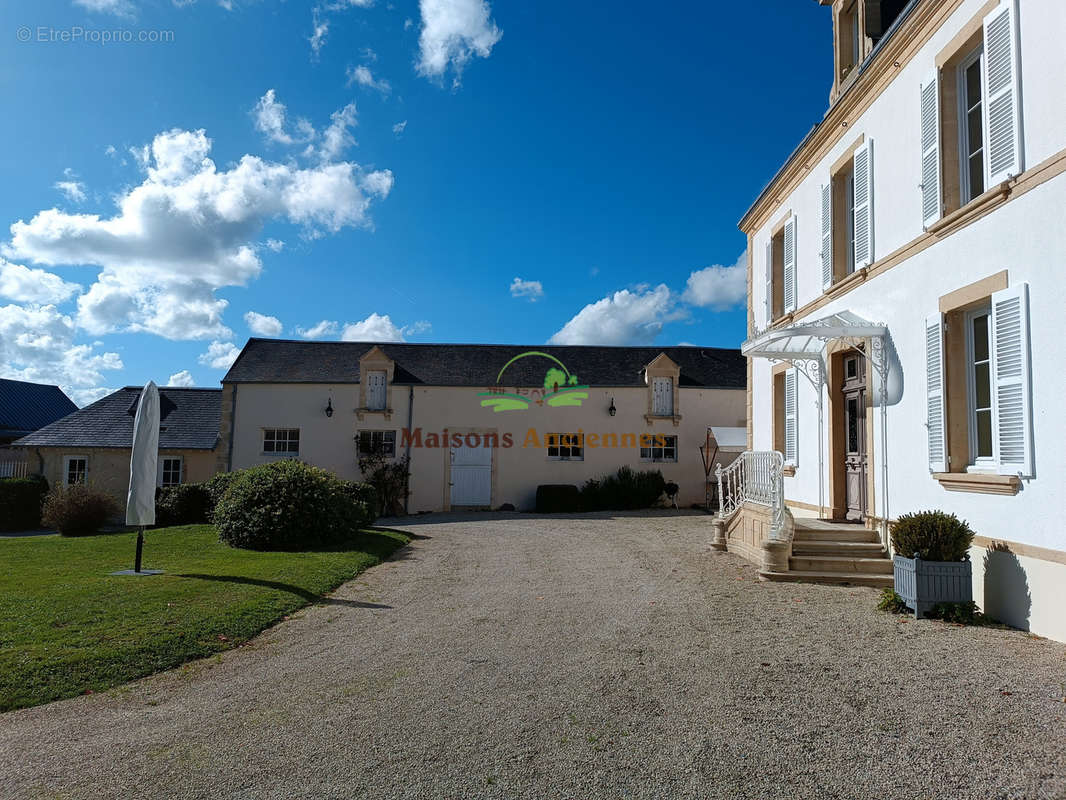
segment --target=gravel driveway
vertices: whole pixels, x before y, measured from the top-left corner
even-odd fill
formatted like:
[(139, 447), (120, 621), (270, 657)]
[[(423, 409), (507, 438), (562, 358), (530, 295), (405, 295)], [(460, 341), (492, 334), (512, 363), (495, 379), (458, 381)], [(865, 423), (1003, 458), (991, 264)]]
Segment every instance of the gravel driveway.
[(1066, 790), (1066, 646), (1007, 630), (964, 628), (885, 615), (875, 610), (876, 590), (759, 583), (753, 568), (735, 556), (710, 552), (708, 518), (677, 514), (563, 517), (498, 514), (477, 517), (433, 516), (395, 523), (421, 536), (395, 558), (340, 589), (330, 602), (304, 611), (241, 649), (108, 692), (0, 716), (0, 793), (1, 797), (477, 798), (982, 798), (1063, 798)]

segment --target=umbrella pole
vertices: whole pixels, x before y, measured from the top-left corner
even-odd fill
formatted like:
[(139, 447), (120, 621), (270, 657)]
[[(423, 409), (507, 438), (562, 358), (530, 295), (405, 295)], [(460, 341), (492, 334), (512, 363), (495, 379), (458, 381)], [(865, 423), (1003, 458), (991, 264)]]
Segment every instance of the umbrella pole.
[(139, 526), (136, 547), (135, 567), (134, 570), (137, 574), (141, 572), (144, 526)]

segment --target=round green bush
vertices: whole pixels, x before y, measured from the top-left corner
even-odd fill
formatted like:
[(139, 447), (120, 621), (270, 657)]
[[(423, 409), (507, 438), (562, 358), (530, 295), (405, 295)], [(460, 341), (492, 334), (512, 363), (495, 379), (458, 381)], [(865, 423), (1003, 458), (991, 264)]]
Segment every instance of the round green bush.
[(967, 554), (972, 544), (974, 533), (965, 521), (960, 520), (954, 515), (939, 511), (927, 511), (903, 515), (892, 527), (891, 536), (893, 548), (896, 554), (909, 558), (917, 554), (922, 560), (939, 561), (962, 561)]
[(221, 540), (234, 547), (262, 550), (295, 550), (334, 544), (368, 523), (368, 512), (365, 502), (356, 499), (351, 484), (324, 470), (291, 460), (286, 460), (254, 467), (231, 474), (228, 485), (212, 515)]
[(47, 481), (42, 475), (35, 474), (22, 478), (0, 478), (0, 530), (7, 531), (33, 530), (40, 527), (43, 502), (50, 488)]
[(55, 528), (62, 536), (84, 536), (96, 534), (119, 510), (119, 505), (113, 497), (83, 484), (76, 484), (68, 487), (56, 486), (46, 496), (42, 513), (42, 521), (45, 526)]
[(239, 472), (226, 472), (224, 473), (217, 473), (202, 484), (209, 496), (208, 505), (207, 522), (214, 522), (214, 511), (218, 504), (238, 473)]
[(160, 527), (179, 525), (200, 524), (208, 522), (212, 506), (211, 495), (204, 484), (180, 484), (174, 486), (160, 487), (156, 493), (156, 525)]

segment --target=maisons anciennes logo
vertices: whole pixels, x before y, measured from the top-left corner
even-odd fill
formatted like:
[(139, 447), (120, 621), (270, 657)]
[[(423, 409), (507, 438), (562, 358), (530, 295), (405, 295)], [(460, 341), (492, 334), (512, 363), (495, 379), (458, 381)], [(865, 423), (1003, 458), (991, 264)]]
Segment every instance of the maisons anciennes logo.
[[(495, 412), (525, 410), (532, 404), (554, 407), (565, 406), (581, 406), (583, 401), (588, 398), (587, 385), (579, 385), (577, 376), (571, 373), (561, 361), (548, 353), (537, 351), (528, 351), (511, 358), (499, 371), (496, 385), (479, 394), (481, 407), (492, 407)], [(505, 371), (516, 362), (527, 357), (538, 357), (547, 359), (557, 365), (549, 368), (546, 373), (542, 388), (532, 388), (516, 387), (513, 392), (507, 392), (502, 382)]]

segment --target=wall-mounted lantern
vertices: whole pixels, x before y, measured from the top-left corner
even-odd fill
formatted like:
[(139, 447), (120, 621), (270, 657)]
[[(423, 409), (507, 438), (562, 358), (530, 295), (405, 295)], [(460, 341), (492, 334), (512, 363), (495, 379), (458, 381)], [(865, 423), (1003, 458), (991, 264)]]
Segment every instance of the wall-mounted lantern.
[(612, 397), (610, 407), (609, 405), (608, 411), (609, 415), (612, 417), (616, 416), (617, 410), (614, 402), (614, 398)]
[(331, 418), (334, 412), (333, 410), (331, 396), (328, 401), (327, 405), (325, 409), (325, 414), (327, 418)]

